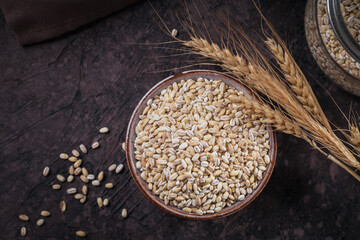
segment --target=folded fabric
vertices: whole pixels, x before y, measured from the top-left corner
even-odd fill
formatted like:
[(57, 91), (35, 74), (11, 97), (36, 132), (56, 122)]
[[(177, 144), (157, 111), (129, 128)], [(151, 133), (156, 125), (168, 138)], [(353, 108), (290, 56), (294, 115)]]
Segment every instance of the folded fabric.
[(75, 29), (98, 18), (102, 17), (119, 10), (139, 0), (106, 0), (102, 1), (96, 0), (0, 0), (0, 6), (7, 21), (10, 26), (14, 31), (20, 44), (24, 45), (38, 42), (58, 36), (64, 33)]

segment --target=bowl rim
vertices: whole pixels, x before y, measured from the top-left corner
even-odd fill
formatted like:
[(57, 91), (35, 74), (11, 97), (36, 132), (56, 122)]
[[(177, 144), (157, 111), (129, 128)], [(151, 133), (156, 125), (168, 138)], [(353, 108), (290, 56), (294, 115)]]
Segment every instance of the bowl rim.
[(166, 205), (161, 199), (145, 186), (145, 181), (140, 177), (140, 173), (135, 165), (136, 161), (133, 152), (130, 154), (131, 144), (130, 140), (135, 133), (135, 131), (132, 132), (131, 129), (135, 129), (134, 125), (139, 121), (136, 117), (141, 108), (147, 101), (150, 96), (156, 91), (160, 89), (164, 89), (170, 83), (177, 80), (180, 81), (183, 79), (190, 78), (189, 75), (210, 75), (214, 77), (217, 77), (222, 80), (225, 79), (232, 82), (240, 88), (246, 91), (258, 102), (258, 98), (252, 94), (250, 90), (234, 78), (223, 73), (211, 70), (189, 70), (167, 77), (156, 84), (143, 96), (136, 106), (131, 116), (126, 133), (126, 159), (131, 175), (137, 186), (145, 197), (162, 210), (178, 217), (196, 220), (206, 220), (215, 219), (227, 216), (236, 212), (242, 209), (251, 203), (255, 199), (256, 199), (265, 187), (271, 176), (275, 165), (277, 153), (277, 143), (275, 134), (272, 129), (268, 124), (267, 129), (269, 133), (270, 145), (269, 153), (270, 161), (263, 177), (258, 186), (251, 194), (246, 196), (244, 200), (235, 203), (229, 207), (225, 207), (218, 213), (199, 215), (192, 213), (188, 213), (174, 206)]

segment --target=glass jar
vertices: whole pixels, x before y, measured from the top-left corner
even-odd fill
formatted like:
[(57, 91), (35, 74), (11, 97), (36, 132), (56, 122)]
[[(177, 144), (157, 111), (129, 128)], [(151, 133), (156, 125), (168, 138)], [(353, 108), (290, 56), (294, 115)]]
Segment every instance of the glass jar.
[(328, 77), (347, 91), (356, 95), (360, 96), (360, 6), (360, 0), (308, 0), (305, 12), (305, 31), (308, 44), (312, 54), (319, 66)]

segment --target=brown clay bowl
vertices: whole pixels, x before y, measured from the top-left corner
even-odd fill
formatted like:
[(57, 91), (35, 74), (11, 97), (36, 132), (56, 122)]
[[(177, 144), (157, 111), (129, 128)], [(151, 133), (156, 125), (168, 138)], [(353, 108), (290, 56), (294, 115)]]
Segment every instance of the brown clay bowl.
[(193, 71), (187, 71), (168, 77), (160, 82), (150, 89), (140, 101), (136, 107), (132, 115), (128, 126), (126, 138), (126, 151), (127, 163), (131, 174), (136, 184), (143, 194), (154, 204), (161, 209), (169, 213), (179, 217), (197, 220), (208, 220), (227, 216), (240, 210), (252, 202), (262, 191), (269, 180), (275, 165), (277, 149), (277, 145), (275, 136), (270, 126), (267, 127), (270, 138), (270, 146), (269, 155), (271, 160), (257, 188), (251, 194), (246, 196), (244, 200), (237, 202), (229, 207), (226, 207), (217, 213), (207, 214), (201, 216), (193, 213), (188, 213), (173, 206), (166, 205), (163, 201), (150, 190), (147, 188), (147, 184), (140, 176), (140, 172), (136, 167), (136, 161), (134, 153), (134, 141), (136, 137), (135, 128), (139, 120), (139, 116), (145, 107), (148, 100), (161, 92), (166, 87), (174, 82), (178, 82), (184, 79), (196, 79), (200, 77), (211, 79), (216, 79), (224, 81), (228, 85), (233, 87), (238, 90), (242, 91), (246, 94), (252, 97), (254, 101), (258, 101), (250, 92), (247, 88), (231, 77), (215, 71), (201, 70), (195, 70)]

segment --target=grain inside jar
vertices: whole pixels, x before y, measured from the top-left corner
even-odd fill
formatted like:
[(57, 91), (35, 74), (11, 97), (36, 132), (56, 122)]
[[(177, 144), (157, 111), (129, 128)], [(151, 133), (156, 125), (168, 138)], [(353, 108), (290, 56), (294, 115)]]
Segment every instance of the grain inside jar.
[[(350, 56), (343, 47), (337, 38), (332, 27), (330, 23), (329, 17), (327, 9), (327, 0), (318, 0), (318, 20), (320, 32), (322, 38), (325, 46), (331, 57), (346, 71), (355, 77), (360, 79), (360, 63)], [(341, 9), (344, 20), (347, 27), (349, 31), (356, 41), (360, 44), (360, 0), (341, 0)]]

